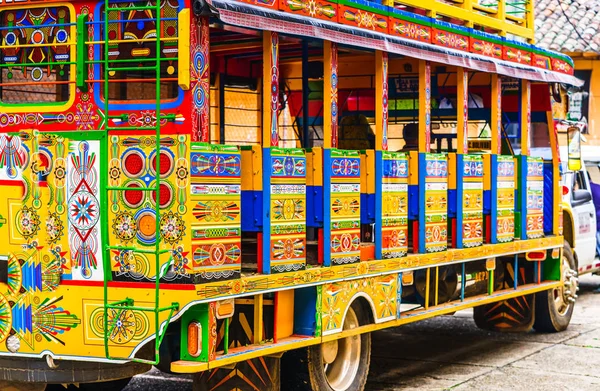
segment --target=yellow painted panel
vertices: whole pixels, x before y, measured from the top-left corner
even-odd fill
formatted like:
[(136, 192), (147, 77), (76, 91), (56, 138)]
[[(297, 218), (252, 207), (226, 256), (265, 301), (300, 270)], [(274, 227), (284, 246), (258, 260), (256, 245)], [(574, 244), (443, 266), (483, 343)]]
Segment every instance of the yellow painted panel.
[(447, 157), (448, 161), (448, 188), (451, 189), (456, 189), (457, 187), (457, 167), (456, 154), (454, 153), (448, 153)]
[(276, 297), (277, 303), (275, 315), (276, 333), (275, 338), (280, 339), (293, 335), (294, 319), (294, 290), (284, 290), (276, 293)]
[(323, 186), (323, 149), (319, 147), (314, 147), (311, 151), (306, 153), (307, 163), (307, 167), (306, 184), (309, 186)]
[(190, 32), (191, 25), (190, 8), (186, 8), (181, 10), (178, 17), (178, 58), (178, 81), (180, 88), (186, 91), (190, 89), (191, 79), (190, 45), (191, 31)]

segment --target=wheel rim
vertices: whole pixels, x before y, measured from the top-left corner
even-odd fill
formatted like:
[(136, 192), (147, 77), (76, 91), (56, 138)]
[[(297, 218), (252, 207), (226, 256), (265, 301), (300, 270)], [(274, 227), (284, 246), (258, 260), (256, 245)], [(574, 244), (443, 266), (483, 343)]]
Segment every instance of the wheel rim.
[(567, 257), (563, 255), (562, 260), (562, 282), (564, 283), (553, 291), (555, 308), (560, 315), (565, 315), (574, 303), (577, 297), (578, 283), (577, 272), (571, 268)]
[[(352, 385), (358, 372), (360, 362), (361, 350), (361, 335), (357, 335), (333, 341), (321, 345), (323, 359), (323, 363), (325, 376), (330, 387), (335, 391), (345, 391)], [(347, 330), (359, 327), (359, 322), (355, 312), (350, 306), (344, 322), (343, 330)]]

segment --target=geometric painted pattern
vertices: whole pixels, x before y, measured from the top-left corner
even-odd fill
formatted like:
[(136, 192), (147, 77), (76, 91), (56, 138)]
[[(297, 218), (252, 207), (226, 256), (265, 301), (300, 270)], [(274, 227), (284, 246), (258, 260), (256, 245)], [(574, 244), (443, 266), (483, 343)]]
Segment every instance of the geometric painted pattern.
[(526, 230), (526, 235), (527, 239), (536, 238), (544, 237), (543, 225), (544, 215), (543, 211), (544, 203), (544, 197), (543, 192), (544, 188), (543, 165), (543, 158), (527, 157), (527, 178), (526, 201), (526, 227), (521, 227)]
[(425, 176), (423, 199), (424, 205), (424, 219), (425, 227), (424, 240), (426, 253), (445, 251), (448, 245), (448, 217), (447, 213), (448, 205), (448, 163), (446, 155), (440, 154), (424, 154)]
[(337, 282), (323, 285), (322, 293), (322, 310), (321, 314), (322, 326), (322, 334), (326, 335), (341, 331), (346, 310), (354, 299), (359, 296), (365, 297), (374, 311), (375, 321), (377, 323), (395, 319), (397, 314), (397, 291), (398, 279), (397, 274), (391, 274), (383, 276), (370, 277), (341, 282)]
[(270, 230), (270, 239), (271, 243), (270, 262), (271, 273), (304, 270), (306, 263), (306, 157), (303, 150), (294, 148), (288, 149), (273, 147), (270, 150), (271, 165), (270, 170), (270, 227), (264, 227)]
[(238, 146), (231, 146), (192, 142), (190, 159), (191, 165), (191, 199), (193, 207), (190, 213), (193, 217), (191, 225), (193, 272), (202, 281), (222, 280), (239, 277), (241, 270), (241, 156)]
[(360, 193), (361, 189), (360, 180), (360, 151), (355, 151), (331, 149), (331, 158), (329, 165), (331, 180), (329, 185), (330, 197), (329, 202), (331, 221), (325, 223), (330, 225), (330, 248), (331, 264), (346, 264), (360, 261)]
[[(156, 152), (156, 137), (120, 134), (109, 137), (109, 158), (108, 185), (127, 189), (108, 192), (109, 205), (108, 216), (110, 227), (110, 242), (112, 246), (140, 248), (154, 251), (156, 240), (160, 240), (160, 266), (166, 270), (162, 277), (167, 281), (189, 279), (191, 267), (189, 252), (190, 236), (188, 232), (189, 224), (185, 219), (189, 206), (190, 166), (188, 137), (183, 135), (163, 136), (159, 139), (160, 149)], [(156, 256), (133, 251), (129, 249), (111, 251), (112, 271), (116, 278), (151, 281), (156, 277)], [(156, 187), (156, 180), (160, 178), (159, 191), (142, 190)], [(160, 217), (157, 225), (156, 209), (157, 203), (160, 209)]]
[(462, 216), (462, 227), (459, 227), (460, 231), (458, 234), (462, 236), (462, 247), (475, 247), (483, 244), (483, 159), (481, 155), (462, 155), (462, 173), (458, 175), (462, 180), (456, 186), (462, 186), (462, 198), (459, 205)]
[(408, 241), (408, 157), (407, 153), (382, 151), (383, 158), (382, 187), (382, 258), (395, 258), (407, 255)]
[(515, 226), (515, 167), (514, 157), (510, 156), (497, 155), (497, 165), (496, 169), (497, 175), (497, 212), (496, 210), (497, 220), (496, 228), (497, 240), (500, 243), (509, 242), (514, 240)]

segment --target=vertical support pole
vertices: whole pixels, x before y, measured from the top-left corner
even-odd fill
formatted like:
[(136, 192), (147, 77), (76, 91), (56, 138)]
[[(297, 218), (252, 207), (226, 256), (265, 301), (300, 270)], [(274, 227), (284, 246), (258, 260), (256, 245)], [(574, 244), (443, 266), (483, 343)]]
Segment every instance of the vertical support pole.
[[(193, 111), (193, 125), (192, 140), (206, 142), (210, 141), (210, 39), (209, 17), (196, 17), (195, 15), (192, 24), (192, 45), (193, 57), (192, 61), (193, 71), (193, 98), (194, 102)], [(221, 106), (219, 109), (224, 110)]]
[(434, 305), (437, 306), (438, 305), (439, 295), (439, 268), (440, 267), (436, 266), (435, 271), (435, 286), (434, 301)]
[(229, 344), (229, 334), (230, 318), (226, 318), (224, 321), (224, 327), (223, 346), (223, 352), (225, 355), (228, 354)]
[(302, 148), (309, 148), (311, 147), (308, 142), (309, 138), (309, 97), (310, 91), (308, 74), (309, 72), (309, 51), (308, 42), (305, 38), (302, 41), (302, 136)]
[(279, 49), (279, 38), (277, 32), (263, 31), (263, 128), (263, 139), (262, 137), (263, 148), (267, 148), (273, 146), (277, 146), (279, 141), (277, 117), (279, 106), (279, 57), (278, 53)]
[(375, 87), (376, 94), (375, 109), (376, 139), (375, 148), (377, 151), (388, 150), (388, 77), (389, 61), (388, 54), (389, 53), (377, 50), (375, 54), (376, 58)]
[(424, 60), (419, 60), (419, 152), (424, 153), (422, 152), (430, 153), (430, 137), (431, 107), (430, 103), (431, 95), (431, 67), (429, 62)]
[(529, 80), (521, 80), (520, 115), (521, 144), (521, 155), (529, 156), (530, 124), (531, 120), (530, 89), (531, 88)]
[(488, 295), (492, 295), (494, 291), (494, 270), (489, 270), (487, 271), (488, 275)]
[[(525, 2), (526, 16), (525, 14), (526, 24), (526, 28), (530, 29), (533, 32), (535, 25), (535, 12), (534, 1), (532, 0), (526, 0)], [(536, 43), (534, 38), (529, 38), (528, 43), (532, 44)]]
[(396, 318), (400, 320), (401, 314), (402, 295), (403, 291), (403, 274), (401, 271), (398, 275), (397, 284), (398, 284), (397, 288), (396, 303), (397, 306), (396, 311)]
[(375, 124), (376, 124), (375, 147), (375, 215), (374, 235), (375, 243), (375, 259), (383, 259), (383, 211), (384, 207), (383, 202), (383, 155), (382, 151), (388, 151), (388, 81), (389, 57), (387, 52), (380, 51), (376, 51), (375, 56)]
[(465, 297), (465, 293), (466, 275), (466, 270), (465, 266), (466, 264), (464, 261), (461, 265), (461, 291), (460, 293), (461, 301), (464, 301)]
[(319, 232), (319, 254), (322, 254), (323, 266), (331, 266), (331, 228), (330, 224), (331, 216), (331, 207), (330, 203), (331, 191), (331, 171), (329, 166), (331, 157), (331, 149), (338, 147), (338, 48), (336, 43), (325, 40), (323, 43), (324, 47), (324, 92), (323, 117), (324, 121), (323, 128), (323, 139), (324, 143), (323, 154), (323, 189), (324, 197), (323, 214), (325, 225)]
[[(462, 7), (464, 9), (467, 11), (472, 11), (472, 0), (463, 0)], [(473, 22), (471, 21), (465, 21), (465, 27), (472, 28), (473, 26)]]
[(262, 209), (262, 267), (259, 271), (264, 274), (271, 274), (271, 256), (272, 252), (271, 233), (270, 229), (271, 225), (271, 196), (270, 192), (271, 186), (271, 147), (277, 147), (279, 142), (277, 115), (279, 107), (279, 38), (278, 33), (269, 31), (263, 31), (263, 112), (262, 135), (263, 161), (263, 186)]
[(324, 116), (323, 133), (324, 149), (336, 148), (338, 140), (338, 52), (337, 43), (328, 41), (324, 41), (324, 101), (323, 110)]
[(426, 274), (425, 291), (425, 309), (428, 309), (429, 307), (430, 287), (430, 282), (431, 268), (428, 267), (426, 270)]
[(458, 67), (457, 72), (457, 154), (466, 154), (468, 150), (468, 71), (461, 67)]
[[(506, 0), (498, 0), (497, 7), (496, 18), (503, 22), (506, 20)], [(499, 32), (500, 37), (501, 36), (506, 36), (506, 31), (503, 30)]]
[(262, 294), (254, 295), (254, 320), (253, 324), (254, 328), (253, 335), (253, 343), (258, 344), (262, 342), (263, 338), (263, 310), (264, 300)]
[(515, 254), (514, 257), (514, 267), (513, 265), (514, 273), (514, 279), (513, 283), (515, 291), (517, 288), (518, 290), (518, 277), (519, 271), (518, 258), (518, 254)]
[(491, 74), (491, 117), (490, 121), (491, 135), (491, 154), (501, 154), (502, 128), (502, 110), (501, 106), (502, 102), (501, 95), (501, 77), (497, 74)]
[(214, 104), (217, 108), (219, 115), (215, 118), (211, 118), (214, 120), (215, 130), (215, 139), (211, 139), (212, 135), (213, 134), (209, 134), (209, 141), (216, 143), (223, 143), (220, 137), (221, 116), (220, 114), (224, 107), (221, 107), (219, 102), (221, 102), (221, 92), (219, 89), (221, 76), (218, 72), (215, 75), (215, 82), (216, 88), (214, 88), (213, 95), (210, 99)]
[(225, 79), (223, 75), (219, 75), (218, 82), (218, 88), (219, 122), (219, 143), (224, 144), (226, 139), (225, 134), (225, 115), (226, 111), (225, 104)]

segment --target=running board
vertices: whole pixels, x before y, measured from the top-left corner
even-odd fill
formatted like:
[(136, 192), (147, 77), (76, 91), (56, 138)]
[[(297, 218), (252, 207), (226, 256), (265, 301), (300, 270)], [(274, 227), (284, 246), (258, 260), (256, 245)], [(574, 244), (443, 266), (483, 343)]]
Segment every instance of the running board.
[(171, 363), (171, 371), (175, 373), (196, 373), (225, 366), (263, 356), (276, 354), (290, 350), (306, 347), (329, 341), (402, 325), (437, 316), (451, 313), (476, 306), (490, 303), (547, 290), (560, 286), (561, 281), (548, 281), (537, 284), (525, 284), (516, 289), (506, 289), (497, 291), (490, 295), (485, 294), (468, 298), (463, 301), (456, 301), (430, 307), (426, 309), (420, 308), (401, 313), (398, 319), (377, 324), (367, 325), (321, 337), (293, 336), (281, 339), (276, 343), (255, 344), (242, 347), (229, 349), (228, 354), (219, 355), (211, 362), (196, 362), (180, 360)]

